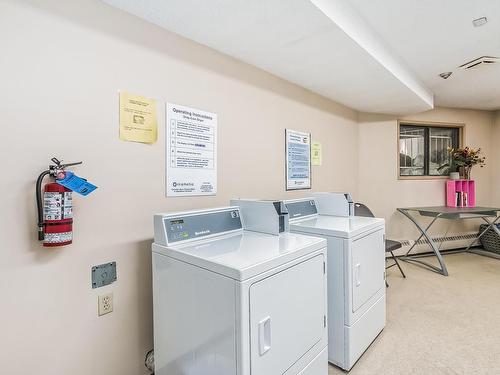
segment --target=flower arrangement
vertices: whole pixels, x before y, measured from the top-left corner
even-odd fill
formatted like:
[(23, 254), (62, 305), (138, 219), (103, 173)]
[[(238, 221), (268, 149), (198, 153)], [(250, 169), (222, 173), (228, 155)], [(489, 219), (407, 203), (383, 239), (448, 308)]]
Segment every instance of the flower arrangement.
[(486, 157), (481, 155), (481, 148), (475, 149), (468, 147), (463, 148), (448, 148), (447, 150), (450, 157), (450, 162), (443, 165), (438, 168), (438, 170), (442, 170), (447, 167), (449, 172), (461, 172), (461, 176), (466, 179), (470, 179), (470, 175), (472, 167), (478, 165), (483, 168), (485, 164)]

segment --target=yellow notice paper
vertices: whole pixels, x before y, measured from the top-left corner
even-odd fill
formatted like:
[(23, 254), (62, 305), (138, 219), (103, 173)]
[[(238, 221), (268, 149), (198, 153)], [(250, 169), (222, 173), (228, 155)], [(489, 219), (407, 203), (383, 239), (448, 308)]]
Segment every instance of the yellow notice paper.
[(154, 143), (157, 139), (157, 113), (155, 100), (132, 94), (125, 92), (120, 92), (120, 112), (119, 117), (120, 125), (119, 136), (121, 140), (127, 141), (147, 143)]
[(317, 142), (312, 142), (311, 145), (311, 164), (314, 166), (321, 166), (322, 164), (322, 148), (321, 143)]

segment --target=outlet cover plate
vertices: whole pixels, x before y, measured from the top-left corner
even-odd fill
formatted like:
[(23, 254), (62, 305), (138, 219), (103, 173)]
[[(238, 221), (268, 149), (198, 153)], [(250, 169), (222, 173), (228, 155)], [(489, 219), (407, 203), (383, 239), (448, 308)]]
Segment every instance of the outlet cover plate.
[(93, 289), (108, 285), (112, 283), (117, 280), (116, 262), (109, 262), (101, 265), (93, 266), (91, 270), (91, 284)]
[(104, 295), (100, 295), (98, 298), (98, 315), (100, 316), (113, 312), (113, 293), (109, 293)]

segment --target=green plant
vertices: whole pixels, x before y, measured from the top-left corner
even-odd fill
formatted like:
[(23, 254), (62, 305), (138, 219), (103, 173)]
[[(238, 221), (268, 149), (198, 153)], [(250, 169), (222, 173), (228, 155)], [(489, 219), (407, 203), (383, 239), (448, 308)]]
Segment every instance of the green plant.
[(438, 171), (442, 171), (446, 168), (448, 168), (448, 173), (455, 172), (459, 171), (461, 167), (470, 170), (473, 166), (478, 165), (483, 168), (485, 164), (486, 157), (481, 156), (481, 148), (475, 149), (468, 147), (463, 148), (448, 148), (447, 150), (451, 160), (447, 163), (442, 165), (438, 168)]

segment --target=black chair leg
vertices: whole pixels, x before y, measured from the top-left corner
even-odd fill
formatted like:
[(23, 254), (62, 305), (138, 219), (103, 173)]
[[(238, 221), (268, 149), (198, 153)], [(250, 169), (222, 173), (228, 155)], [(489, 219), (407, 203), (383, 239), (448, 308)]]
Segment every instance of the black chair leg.
[(406, 279), (406, 276), (401, 267), (396, 257), (393, 253), (393, 251), (390, 251), (392, 257), (395, 262), (395, 263), (399, 269), (404, 279), (405, 277)]

